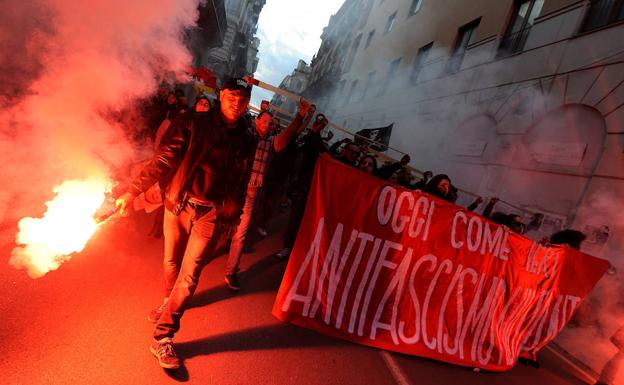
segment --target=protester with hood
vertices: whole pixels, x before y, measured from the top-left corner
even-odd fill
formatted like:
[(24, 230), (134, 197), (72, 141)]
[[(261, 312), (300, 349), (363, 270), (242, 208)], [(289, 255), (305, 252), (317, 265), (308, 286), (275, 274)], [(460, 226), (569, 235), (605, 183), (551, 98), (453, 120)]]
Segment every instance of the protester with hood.
[(455, 201), (452, 192), (453, 187), (450, 178), (445, 174), (438, 174), (431, 179), (427, 184), (425, 188), (424, 192), (428, 193), (434, 196), (452, 203)]
[(204, 95), (202, 95), (197, 97), (194, 105), (193, 110), (198, 113), (208, 112), (211, 108), (211, 105), (209, 99)]
[(360, 159), (358, 166), (358, 168), (368, 174), (375, 175), (377, 172), (378, 167), (376, 158), (372, 155), (365, 155), (364, 157)]
[(355, 143), (350, 141), (343, 146), (339, 154), (333, 157), (343, 163), (351, 166), (356, 167), (361, 151), (360, 147)]
[(333, 157), (337, 157), (340, 156), (341, 152), (341, 146), (345, 146), (350, 143), (354, 143), (353, 142), (350, 138), (344, 138), (340, 140), (338, 140), (331, 145), (328, 150), (329, 154), (333, 156)]
[(549, 243), (555, 245), (566, 245), (572, 248), (579, 250), (581, 249), (582, 243), (586, 238), (585, 234), (579, 231), (570, 229), (566, 229), (552, 234), (550, 238)]

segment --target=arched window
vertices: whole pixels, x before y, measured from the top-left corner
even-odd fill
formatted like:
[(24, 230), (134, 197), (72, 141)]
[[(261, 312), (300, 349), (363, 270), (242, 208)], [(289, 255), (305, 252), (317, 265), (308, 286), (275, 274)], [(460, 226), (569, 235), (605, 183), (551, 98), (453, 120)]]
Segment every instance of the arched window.
[(531, 169), (562, 172), (585, 176), (590, 176), (595, 169), (601, 156), (606, 136), (606, 127), (603, 116), (595, 109), (589, 106), (581, 104), (565, 104), (546, 113), (535, 121), (533, 125), (523, 134), (521, 150), (514, 155), (515, 162)]

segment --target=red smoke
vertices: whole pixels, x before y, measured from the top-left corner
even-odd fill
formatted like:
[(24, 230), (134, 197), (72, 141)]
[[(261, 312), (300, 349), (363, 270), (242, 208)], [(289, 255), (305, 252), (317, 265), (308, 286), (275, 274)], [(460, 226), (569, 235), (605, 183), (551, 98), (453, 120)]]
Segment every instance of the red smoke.
[(135, 152), (128, 139), (133, 128), (121, 123), (136, 110), (133, 106), (137, 99), (153, 94), (160, 79), (167, 77), (182, 79), (184, 70), (191, 64), (191, 56), (181, 41), (184, 29), (195, 23), (198, 0), (116, 0), (96, 1), (60, 0), (38, 1), (5, 2), (0, 20), (0, 50), (10, 53), (0, 60), (0, 149), (3, 159), (0, 175), (4, 187), (0, 190), (0, 224), (13, 227), (17, 218), (27, 215), (39, 215), (43, 210), (43, 203), (52, 196), (52, 188), (64, 180), (106, 175), (132, 158)]

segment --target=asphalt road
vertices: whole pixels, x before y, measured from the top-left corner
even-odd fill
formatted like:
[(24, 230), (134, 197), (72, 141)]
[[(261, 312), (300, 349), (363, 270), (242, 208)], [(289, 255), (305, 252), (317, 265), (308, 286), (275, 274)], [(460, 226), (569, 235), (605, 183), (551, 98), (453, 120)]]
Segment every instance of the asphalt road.
[(184, 358), (184, 368), (173, 372), (163, 370), (148, 350), (153, 325), (145, 320), (149, 310), (161, 301), (163, 288), (161, 266), (162, 241), (146, 236), (151, 223), (140, 217), (107, 223), (94, 237), (84, 251), (54, 271), (39, 279), (32, 279), (8, 264), (15, 231), (0, 232), (0, 243), (5, 259), (0, 268), (1, 295), (0, 300), (0, 384), (172, 384), (178, 382), (194, 384), (419, 384), (583, 384), (565, 369), (557, 359), (546, 352), (540, 356), (541, 368), (520, 365), (506, 373), (474, 373), (468, 369), (420, 358), (391, 353), (327, 337), (318, 333), (280, 322), (269, 313), (286, 264), (272, 256), (281, 246), (279, 232), (252, 245), (253, 252), (245, 255), (242, 264), (243, 291), (232, 295), (223, 284), (225, 258), (222, 254), (205, 268), (191, 308), (182, 319), (182, 328), (175, 340), (178, 353)]

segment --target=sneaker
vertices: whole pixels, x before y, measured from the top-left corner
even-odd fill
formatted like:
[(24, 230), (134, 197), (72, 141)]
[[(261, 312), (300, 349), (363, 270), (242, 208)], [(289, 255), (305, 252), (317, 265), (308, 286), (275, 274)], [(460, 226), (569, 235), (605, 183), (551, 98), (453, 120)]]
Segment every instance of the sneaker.
[(229, 274), (225, 276), (225, 281), (228, 288), (230, 290), (235, 292), (240, 290), (241, 288), (237, 273), (232, 273), (234, 274)]
[(180, 367), (180, 360), (173, 348), (173, 341), (169, 338), (165, 338), (158, 341), (153, 341), (149, 348), (153, 355), (158, 359), (160, 366), (166, 369), (176, 369)]
[(288, 258), (290, 254), (291, 250), (292, 249), (285, 247), (287, 248), (284, 248), (276, 254), (276, 257), (279, 259), (283, 260)]
[(261, 227), (257, 227), (259, 228), (256, 228), (257, 233), (261, 235), (263, 237), (267, 237), (268, 235), (267, 231), (263, 228)]
[(165, 298), (160, 306), (150, 311), (149, 315), (148, 315), (147, 319), (149, 322), (156, 323), (159, 319), (162, 313), (163, 312), (169, 298)]

